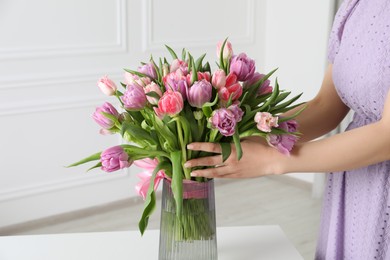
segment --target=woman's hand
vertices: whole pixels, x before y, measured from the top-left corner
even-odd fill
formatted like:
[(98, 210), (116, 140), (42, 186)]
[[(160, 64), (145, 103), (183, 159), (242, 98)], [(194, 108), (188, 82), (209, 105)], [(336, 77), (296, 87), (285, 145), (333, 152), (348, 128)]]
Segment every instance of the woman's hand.
[[(210, 168), (199, 170), (195, 170), (190, 174), (195, 177), (220, 178), (249, 178), (263, 176), (273, 174), (275, 173), (273, 162), (277, 162), (274, 156), (280, 156), (277, 151), (266, 143), (263, 138), (257, 137), (251, 137), (242, 140), (241, 143), (243, 154), (242, 158), (238, 161), (234, 144), (231, 145), (231, 154), (225, 162), (222, 162), (222, 155), (217, 155), (193, 159), (186, 162), (185, 167), (190, 168), (198, 166), (209, 166)], [(196, 151), (202, 151), (214, 153), (221, 153), (222, 150), (220, 145), (216, 143), (195, 142), (188, 145), (187, 148)]]

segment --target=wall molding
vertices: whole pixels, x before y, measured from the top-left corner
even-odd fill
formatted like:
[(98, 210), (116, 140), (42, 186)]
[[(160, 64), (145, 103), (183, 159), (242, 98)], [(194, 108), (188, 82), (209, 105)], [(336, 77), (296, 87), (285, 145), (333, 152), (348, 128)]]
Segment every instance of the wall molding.
[(25, 197), (39, 195), (59, 191), (59, 190), (70, 189), (81, 186), (85, 186), (94, 184), (99, 183), (117, 180), (130, 178), (131, 174), (131, 169), (127, 168), (118, 173), (112, 174), (107, 174), (105, 173), (85, 176), (85, 175), (71, 179), (46, 182), (37, 185), (33, 185), (12, 189), (4, 191), (0, 191), (0, 203), (2, 202), (24, 198)]
[(17, 59), (27, 59), (47, 57), (51, 57), (73, 55), (109, 54), (122, 53), (126, 53), (128, 48), (127, 39), (127, 35), (126, 0), (116, 0), (117, 9), (116, 10), (117, 14), (116, 23), (117, 37), (115, 43), (111, 44), (98, 44), (75, 45), (53, 46), (46, 46), (31, 48), (14, 48), (0, 49), (0, 60)]
[[(107, 97), (100, 93), (100, 92), (96, 87), (96, 91), (87, 96), (76, 96), (72, 95), (59, 97), (54, 99), (43, 98), (39, 100), (21, 101), (15, 101), (5, 104), (0, 104), (0, 116), (4, 116), (42, 112), (52, 111), (62, 109), (70, 109), (94, 106), (107, 101)], [(87, 85), (95, 84), (99, 78), (95, 75), (104, 75), (99, 72), (90, 72), (86, 73), (48, 75), (44, 77), (40, 76), (31, 78), (30, 77), (13, 79), (8, 79), (5, 81), (0, 81), (0, 95), (2, 91), (13, 91), (17, 92), (27, 90), (42, 88), (46, 88), (50, 89), (62, 87), (71, 84)], [(123, 78), (123, 74), (116, 71), (107, 75), (116, 82)], [(13, 96), (17, 96), (16, 92)]]
[[(200, 40), (177, 40), (170, 42), (156, 41), (153, 37), (153, 20), (152, 16), (153, 0), (143, 0), (142, 3), (142, 8), (143, 32), (142, 51), (145, 53), (156, 51), (161, 51), (165, 50), (164, 44), (166, 44), (173, 48), (177, 47), (182, 48), (184, 45), (187, 49), (191, 47), (197, 48), (204, 47), (210, 47), (214, 46), (216, 42), (222, 40), (218, 38), (211, 38)], [(243, 37), (235, 37), (233, 36), (229, 38), (236, 44), (255, 44), (255, 12), (256, 14), (255, 1), (253, 0), (246, 0), (246, 7), (248, 15), (246, 17), (247, 20), (246, 33)]]

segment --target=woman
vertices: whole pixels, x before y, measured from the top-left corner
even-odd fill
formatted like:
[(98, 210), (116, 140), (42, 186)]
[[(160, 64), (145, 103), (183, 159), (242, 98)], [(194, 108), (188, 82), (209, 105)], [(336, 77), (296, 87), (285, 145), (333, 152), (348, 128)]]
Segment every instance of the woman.
[[(236, 161), (234, 152), (224, 164), (220, 155), (190, 160), (186, 163), (186, 167), (203, 166), (220, 166), (191, 172), (193, 176), (203, 176), (213, 178), (244, 178), (295, 172), (329, 172), (324, 197), (320, 234), (315, 259), (390, 259), (390, 160), (390, 62), (390, 0), (345, 0), (337, 13), (330, 38), (328, 55), (330, 63), (318, 94), (315, 98), (307, 103), (307, 108), (297, 119), (300, 125), (299, 131), (303, 134), (299, 143), (294, 147), (291, 156), (284, 156), (261, 140), (253, 138), (242, 141), (244, 155), (240, 161)], [(351, 108), (354, 113), (354, 117), (346, 132), (325, 139), (310, 141), (329, 132), (338, 125)], [(219, 144), (207, 143), (191, 143), (187, 149), (221, 153)]]

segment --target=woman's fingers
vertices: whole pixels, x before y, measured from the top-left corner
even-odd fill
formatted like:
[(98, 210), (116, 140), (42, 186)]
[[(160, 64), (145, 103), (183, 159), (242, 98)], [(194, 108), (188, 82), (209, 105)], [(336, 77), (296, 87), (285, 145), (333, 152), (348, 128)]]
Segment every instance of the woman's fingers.
[(194, 142), (187, 145), (187, 149), (188, 149), (196, 151), (202, 151), (214, 153), (221, 153), (222, 151), (220, 144), (216, 143), (202, 142)]
[(190, 160), (186, 162), (184, 166), (187, 168), (190, 168), (198, 166), (211, 166), (222, 165), (222, 156), (220, 155), (216, 155), (214, 156), (203, 157), (199, 158)]

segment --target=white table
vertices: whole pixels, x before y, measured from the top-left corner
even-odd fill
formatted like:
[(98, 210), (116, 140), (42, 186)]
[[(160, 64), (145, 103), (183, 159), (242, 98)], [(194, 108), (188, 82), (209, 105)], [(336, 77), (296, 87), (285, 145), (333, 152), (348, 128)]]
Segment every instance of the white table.
[[(41, 235), (9, 236), (0, 237), (0, 260), (134, 260), (151, 260), (158, 259), (158, 252), (159, 230), (147, 230), (141, 239), (139, 231), (103, 232)], [(261, 259), (268, 260), (301, 260), (303, 259), (287, 238), (279, 226), (248, 226), (244, 227), (221, 227), (217, 229), (218, 255), (218, 260), (257, 260)]]

